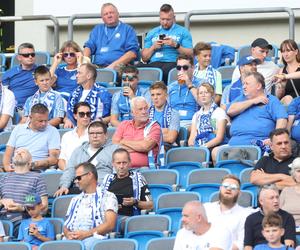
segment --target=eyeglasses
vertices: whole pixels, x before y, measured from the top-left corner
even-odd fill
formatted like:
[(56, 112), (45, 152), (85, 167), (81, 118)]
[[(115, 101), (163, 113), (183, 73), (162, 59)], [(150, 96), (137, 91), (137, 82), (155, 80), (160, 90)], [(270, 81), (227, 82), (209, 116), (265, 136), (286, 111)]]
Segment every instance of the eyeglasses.
[(225, 188), (225, 189), (234, 190), (235, 191), (239, 189), (239, 187), (235, 184), (225, 183), (224, 182), (221, 186)]
[(86, 172), (88, 173), (85, 173), (81, 175), (75, 177), (74, 180), (74, 181), (78, 180), (76, 181), (81, 181), (82, 177), (90, 173), (91, 172)]
[(63, 53), (63, 56), (64, 58), (69, 57), (74, 57), (77, 55), (73, 52), (69, 52), (71, 53)]
[(105, 133), (103, 132), (88, 132), (89, 135), (96, 135), (97, 136), (102, 135)]
[(176, 68), (179, 72), (182, 68), (185, 72), (186, 71), (189, 69), (189, 65), (177, 65)]
[(19, 55), (23, 56), (23, 57), (27, 58), (31, 56), (31, 57), (35, 57), (36, 54), (34, 53), (20, 53)]
[(122, 79), (124, 82), (127, 78), (128, 80), (129, 81), (134, 81), (132, 80), (137, 79), (137, 76), (135, 75), (128, 75), (124, 74), (122, 75)]
[(79, 117), (82, 118), (86, 116), (86, 117), (90, 118), (91, 116), (91, 112), (78, 112)]

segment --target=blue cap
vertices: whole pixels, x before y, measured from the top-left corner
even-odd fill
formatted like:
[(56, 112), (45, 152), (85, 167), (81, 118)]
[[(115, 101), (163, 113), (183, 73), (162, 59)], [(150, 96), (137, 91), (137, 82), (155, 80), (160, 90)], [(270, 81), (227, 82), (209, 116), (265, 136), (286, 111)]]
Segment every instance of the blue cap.
[(245, 56), (239, 59), (239, 61), (237, 63), (238, 66), (242, 66), (244, 65), (251, 64), (253, 62), (257, 63), (255, 64), (259, 64), (262, 62), (258, 59), (253, 57), (254, 56), (249, 55), (247, 56)]
[(27, 207), (33, 207), (41, 203), (42, 201), (41, 202), (41, 197), (37, 194), (30, 194), (26, 196), (25, 197), (24, 206)]

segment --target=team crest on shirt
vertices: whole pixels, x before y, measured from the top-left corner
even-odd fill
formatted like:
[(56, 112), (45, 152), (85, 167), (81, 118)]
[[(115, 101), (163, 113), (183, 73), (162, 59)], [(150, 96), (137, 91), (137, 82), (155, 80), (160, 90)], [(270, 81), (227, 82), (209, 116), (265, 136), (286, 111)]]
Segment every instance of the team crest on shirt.
[(120, 36), (120, 33), (116, 33), (115, 36), (115, 38), (120, 38), (121, 34)]

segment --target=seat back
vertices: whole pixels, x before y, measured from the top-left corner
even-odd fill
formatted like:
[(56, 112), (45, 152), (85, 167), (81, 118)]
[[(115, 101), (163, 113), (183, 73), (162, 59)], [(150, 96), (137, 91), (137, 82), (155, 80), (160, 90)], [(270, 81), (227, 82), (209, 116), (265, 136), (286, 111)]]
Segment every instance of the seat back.
[(6, 131), (1, 133), (0, 134), (0, 151), (5, 151), (6, 145), (8, 141), (11, 134), (11, 132), (10, 131)]
[(54, 228), (54, 235), (62, 234), (63, 232), (64, 220), (60, 218), (54, 218), (48, 217), (50, 218), (47, 218), (53, 226)]
[(83, 243), (79, 240), (64, 240), (60, 241), (50, 241), (42, 243), (39, 247), (39, 250), (51, 250), (55, 249), (62, 250), (84, 250), (85, 248)]
[(51, 217), (53, 217), (62, 218), (64, 221), (66, 218), (66, 214), (70, 203), (72, 198), (76, 196), (77, 195), (63, 195), (65, 196), (61, 196), (54, 199), (53, 204), (51, 210)]
[(216, 183), (207, 183), (205, 184), (194, 184), (187, 186), (186, 190), (192, 192), (196, 192), (200, 195), (202, 203), (207, 202), (208, 202), (211, 194), (219, 190), (220, 188), (220, 184)]
[(106, 68), (101, 68), (103, 69), (97, 69), (97, 73), (96, 82), (102, 83), (106, 83), (107, 85), (107, 87), (113, 87), (115, 83), (117, 80), (117, 72), (115, 70)]
[(176, 139), (176, 144), (179, 146), (186, 146), (187, 144), (188, 136), (188, 132), (186, 128), (184, 127), (180, 127), (177, 138)]
[(148, 81), (153, 83), (153, 82), (157, 81), (161, 81), (162, 79), (163, 73), (161, 69), (160, 68), (148, 67), (140, 67), (139, 69), (138, 67), (139, 75), (139, 81), (143, 82), (143, 81), (147, 82)]
[[(5, 234), (5, 236), (13, 237), (13, 233), (14, 227), (12, 222), (8, 220), (1, 220), (1, 222), (2, 222)], [(1, 246), (0, 248), (1, 250)]]
[(122, 90), (122, 87), (109, 87), (107, 88), (108, 92), (109, 92), (113, 95), (115, 93)]
[(4, 54), (0, 53), (0, 72), (6, 71), (5, 70), (6, 65), (5, 67), (6, 64), (6, 58)]
[(218, 163), (219, 161), (228, 160), (244, 160), (255, 161), (260, 159), (261, 157), (261, 150), (258, 146), (250, 145), (240, 145), (236, 146), (227, 146), (221, 147), (218, 151), (216, 158), (216, 162)]
[(61, 139), (63, 135), (67, 132), (73, 130), (70, 128), (60, 128), (59, 130), (58, 128), (59, 135), (60, 133), (60, 137)]
[(31, 250), (31, 245), (29, 243), (21, 242), (1, 242), (0, 245), (0, 249), (3, 250)]
[(245, 160), (225, 160), (223, 161), (218, 161), (220, 162), (216, 163), (215, 168), (222, 168), (230, 170), (231, 173), (236, 176), (239, 177), (241, 172), (242, 171), (248, 168), (250, 168), (252, 169), (253, 164), (254, 166), (254, 162)]
[(42, 176), (44, 179), (46, 184), (48, 195), (50, 198), (54, 196), (54, 193), (58, 190), (61, 176), (62, 176), (63, 172), (59, 171), (55, 171), (57, 172), (44, 172), (43, 171)]
[(166, 238), (161, 238), (153, 239), (149, 241), (148, 242), (146, 246), (146, 250), (173, 250), (174, 245), (175, 241), (175, 237), (168, 237)]
[[(41, 51), (36, 51), (35, 54), (36, 54), (35, 59), (36, 61), (34, 62), (38, 65), (44, 65), (49, 66), (50, 64), (50, 53)], [(17, 58), (17, 54), (14, 54), (11, 59), (11, 63), (10, 68), (14, 67), (15, 66), (20, 64), (20, 63)]]
[[(238, 201), (237, 201), (240, 206), (245, 207), (254, 207), (255, 205), (255, 200), (253, 194), (249, 191), (245, 190), (241, 190), (240, 196), (238, 197)], [(212, 193), (209, 199), (210, 202), (214, 202), (219, 200), (219, 191)]]
[(107, 130), (107, 137), (108, 139), (112, 139), (113, 136), (116, 130), (116, 128), (114, 127), (109, 127)]
[(174, 68), (170, 70), (168, 74), (168, 81), (167, 83), (168, 85), (173, 82), (177, 80), (177, 78), (178, 72), (176, 68)]
[(222, 66), (217, 69), (220, 73), (222, 77), (222, 85), (223, 89), (228, 85), (230, 84), (232, 80), (232, 76), (235, 68), (237, 66), (231, 65), (229, 66)]
[(178, 184), (179, 180), (178, 172), (176, 170), (168, 169), (150, 169), (148, 170), (142, 170), (141, 172), (142, 174), (145, 178), (148, 184), (167, 184), (169, 185)]
[(240, 178), (241, 184), (247, 183), (250, 183), (250, 178), (251, 172), (252, 172), (254, 168), (247, 168), (243, 170), (240, 173), (239, 180)]
[(136, 240), (132, 239), (106, 239), (108, 240), (97, 241), (94, 243), (91, 249), (92, 250), (114, 250), (118, 249), (127, 250), (137, 250), (138, 248), (138, 244)]
[(230, 174), (230, 171), (226, 169), (207, 168), (204, 168), (200, 169), (194, 170), (190, 172), (187, 178), (187, 186), (195, 184), (206, 184), (210, 183), (221, 184), (224, 176)]
[(168, 151), (166, 155), (166, 165), (173, 162), (196, 162), (200, 163), (209, 161), (210, 154), (209, 150), (205, 147), (181, 147), (177, 148), (173, 148)]

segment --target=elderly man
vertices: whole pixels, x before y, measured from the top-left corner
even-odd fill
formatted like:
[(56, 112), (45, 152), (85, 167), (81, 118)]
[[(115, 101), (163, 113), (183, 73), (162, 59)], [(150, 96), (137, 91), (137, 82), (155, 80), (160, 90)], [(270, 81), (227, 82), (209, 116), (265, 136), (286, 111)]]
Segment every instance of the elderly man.
[(291, 186), (295, 185), (294, 179), (290, 176), (289, 171), (289, 164), (291, 164), (295, 158), (292, 154), (292, 149), (288, 131), (285, 129), (276, 129), (270, 133), (270, 138), (271, 144), (272, 154), (268, 156), (263, 156), (257, 163), (254, 169), (251, 173), (250, 179), (251, 183), (256, 185), (275, 184), (277, 188), (282, 189), (287, 186)]
[(75, 166), (83, 162), (91, 162), (95, 166), (98, 173), (98, 180), (99, 184), (101, 184), (105, 175), (112, 173), (113, 168), (112, 165), (112, 154), (118, 147), (117, 145), (113, 145), (110, 140), (107, 140), (107, 126), (103, 122), (99, 121), (93, 121), (88, 127), (88, 137), (89, 141), (84, 143), (73, 151), (61, 178), (60, 181), (60, 188), (55, 194), (55, 196), (58, 196), (69, 193), (73, 183), (72, 182), (75, 176)]
[(245, 78), (243, 88), (244, 95), (237, 97), (227, 108), (227, 114), (232, 118), (232, 122), (230, 130), (231, 136), (232, 136), (229, 141), (229, 145), (249, 145), (254, 143), (258, 140), (263, 141), (268, 138), (270, 132), (276, 128), (285, 128), (287, 124), (287, 114), (284, 107), (275, 96), (265, 94), (265, 85), (264, 78), (259, 72), (251, 72)]
[(262, 233), (262, 222), (264, 215), (267, 215), (271, 213), (275, 213), (279, 214), (282, 218), (283, 222), (284, 234), (281, 240), (281, 242), (287, 246), (291, 246), (294, 247), (296, 241), (295, 234), (295, 222), (292, 215), (281, 209), (279, 209), (279, 192), (275, 185), (271, 184), (272, 185), (266, 185), (261, 188), (259, 195), (259, 202), (261, 206), (261, 210), (249, 215), (246, 219), (245, 226), (244, 249), (247, 250), (251, 250), (257, 245), (262, 243), (266, 243), (266, 239), (264, 237)]
[(183, 209), (182, 214), (182, 222), (183, 228), (179, 230), (176, 236), (174, 248), (172, 249), (176, 250), (193, 249), (226, 250), (231, 249), (232, 244), (232, 240), (230, 232), (225, 226), (224, 224), (210, 223), (208, 221), (205, 210), (201, 202), (197, 201), (191, 201), (186, 203)]
[(132, 99), (131, 108), (133, 119), (131, 120), (121, 122), (113, 136), (112, 140), (114, 144), (118, 144), (122, 147), (128, 150), (130, 154), (132, 168), (146, 167), (155, 168), (158, 164), (158, 155), (161, 142), (161, 130), (159, 124), (155, 121), (149, 122), (148, 103), (144, 97), (136, 97)]
[(244, 241), (244, 224), (247, 216), (254, 211), (252, 208), (244, 208), (237, 204), (237, 201), (240, 194), (240, 180), (236, 176), (232, 175), (227, 175), (223, 177), (223, 178), (219, 193), (219, 201), (214, 202), (204, 203), (204, 207), (206, 211), (208, 221), (213, 223), (220, 224), (228, 225), (228, 227), (231, 232), (233, 241), (232, 250), (242, 250)]
[(3, 85), (8, 87), (14, 94), (17, 102), (16, 107), (21, 110), (22, 110), (25, 103), (26, 99), (34, 94), (38, 89), (38, 88), (34, 81), (33, 74), (36, 67), (35, 60), (35, 51), (34, 46), (30, 43), (22, 43), (18, 48), (18, 52), (17, 59), (19, 60), (20, 64), (5, 72), (2, 77)]
[(97, 75), (96, 67), (92, 63), (81, 64), (78, 70), (76, 75), (79, 86), (74, 90), (69, 99), (67, 107), (67, 116), (64, 122), (65, 123), (64, 128), (70, 128), (76, 126), (76, 121), (74, 117), (74, 107), (78, 102), (82, 101), (86, 102), (90, 105), (91, 109), (91, 120), (101, 119), (107, 124), (109, 123), (110, 119), (111, 99), (112, 95), (106, 89), (95, 82)]
[(85, 249), (90, 250), (93, 243), (97, 240), (107, 238), (107, 234), (114, 229), (117, 217), (117, 213), (118, 207), (117, 200), (114, 194), (110, 192), (102, 192), (102, 189), (97, 184), (97, 180), (98, 178), (96, 169), (94, 165), (88, 162), (84, 162), (76, 166), (75, 181), (82, 193), (72, 199), (67, 212), (63, 230), (65, 238), (69, 240), (82, 240), (85, 246)]
[(134, 66), (128, 66), (123, 69), (122, 76), (122, 82), (123, 90), (114, 93), (112, 100), (111, 117), (110, 122), (112, 126), (117, 127), (120, 123), (120, 122), (124, 120), (128, 120), (132, 119), (131, 112), (130, 103), (132, 99), (136, 96), (144, 96), (150, 102), (150, 97), (149, 90), (138, 85), (139, 79), (139, 73), (138, 69)]
[[(266, 85), (265, 90), (267, 94), (271, 93), (272, 84), (273, 80), (273, 76), (277, 74), (279, 72), (279, 68), (273, 61), (267, 60), (266, 59), (270, 49), (271, 51), (273, 47), (272, 45), (268, 43), (268, 41), (263, 38), (257, 38), (252, 42), (251, 47), (251, 55), (255, 58), (259, 59), (261, 63), (257, 66), (257, 72), (261, 73), (264, 76)], [(232, 83), (236, 82), (240, 77), (239, 67), (236, 67), (233, 73), (232, 79)]]
[(168, 73), (172, 68), (176, 67), (176, 59), (179, 54), (185, 54), (191, 56), (193, 55), (192, 37), (189, 31), (185, 28), (177, 24), (176, 23), (174, 11), (171, 5), (167, 4), (163, 4), (160, 9), (159, 16), (160, 14), (160, 26), (157, 27), (149, 31), (145, 39), (145, 45), (142, 51), (142, 58), (144, 62), (150, 62), (143, 66), (152, 67), (157, 67), (162, 69), (164, 74), (163, 79), (164, 82), (167, 83)]
[(139, 47), (137, 37), (135, 32), (133, 28), (129, 25), (119, 21), (119, 14), (116, 6), (111, 3), (104, 3), (101, 8), (101, 15), (103, 22), (103, 24), (96, 25), (90, 34), (89, 40), (84, 44), (84, 56), (91, 57), (89, 56), (94, 55), (93, 63), (101, 67), (105, 67), (113, 69), (118, 69), (121, 65), (125, 65), (136, 59), (139, 52)]
[(60, 150), (60, 137), (57, 129), (52, 126), (48, 124), (48, 110), (46, 106), (40, 103), (34, 105), (31, 109), (30, 118), (28, 123), (17, 125), (12, 132), (8, 142), (6, 148), (3, 159), (3, 165), (6, 172), (14, 171), (11, 164), (11, 160), (14, 154), (14, 151), (19, 148), (26, 148), (31, 153), (32, 157), (32, 170), (38, 169), (39, 170), (44, 170), (57, 164)]

